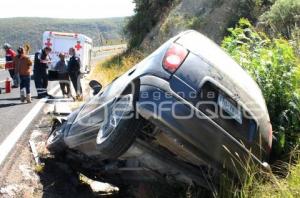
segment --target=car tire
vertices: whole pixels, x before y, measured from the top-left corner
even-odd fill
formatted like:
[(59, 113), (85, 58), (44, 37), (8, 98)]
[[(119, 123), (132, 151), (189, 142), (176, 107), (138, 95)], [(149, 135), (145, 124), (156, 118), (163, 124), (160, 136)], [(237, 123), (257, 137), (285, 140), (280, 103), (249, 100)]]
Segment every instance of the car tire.
[[(126, 152), (129, 148), (135, 139), (136, 136), (139, 130), (141, 129), (142, 125), (142, 121), (134, 116), (131, 118), (122, 119), (124, 118), (122, 117), (116, 126), (110, 129), (112, 131), (105, 137), (100, 137), (100, 132), (101, 130), (105, 130), (105, 126), (106, 128), (110, 128), (106, 126), (110, 124), (110, 120), (113, 115), (112, 113), (110, 116), (107, 120), (101, 127), (99, 132), (97, 136), (97, 142), (96, 140), (97, 149), (101, 154), (101, 155), (107, 159), (113, 159), (117, 158)], [(132, 116), (133, 115), (134, 115), (134, 111), (132, 107), (126, 114), (127, 116), (130, 112)], [(128, 102), (132, 102), (132, 99), (131, 101)]]
[(66, 146), (64, 142), (64, 136), (61, 130), (64, 125), (61, 123), (55, 122), (53, 125), (53, 126), (47, 140), (47, 149), (48, 149), (50, 153), (55, 154), (61, 153), (64, 151), (65, 151)]

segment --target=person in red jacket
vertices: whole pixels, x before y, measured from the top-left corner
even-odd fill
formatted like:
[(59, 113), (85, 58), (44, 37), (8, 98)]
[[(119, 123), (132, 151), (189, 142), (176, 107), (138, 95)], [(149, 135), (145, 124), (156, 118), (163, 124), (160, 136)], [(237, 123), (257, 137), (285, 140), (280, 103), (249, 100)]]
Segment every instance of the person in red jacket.
[(12, 47), (7, 43), (5, 44), (4, 44), (3, 48), (5, 51), (5, 61), (6, 61), (5, 65), (5, 69), (9, 71), (10, 76), (13, 80), (14, 83), (13, 84), (12, 88), (18, 88), (18, 82), (15, 75), (15, 69), (13, 63), (13, 59), (15, 58), (16, 54), (16, 52), (10, 48)]

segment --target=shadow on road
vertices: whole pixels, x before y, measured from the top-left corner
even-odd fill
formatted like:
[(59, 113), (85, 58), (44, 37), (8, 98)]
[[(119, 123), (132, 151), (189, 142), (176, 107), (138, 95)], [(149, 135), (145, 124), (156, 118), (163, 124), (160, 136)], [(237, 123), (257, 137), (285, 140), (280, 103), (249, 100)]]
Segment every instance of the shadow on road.
[(0, 101), (19, 101), (20, 99), (20, 97), (15, 97), (17, 98), (4, 98), (0, 99)]
[(0, 108), (13, 107), (11, 106), (23, 105), (28, 103), (11, 103), (9, 104), (0, 104)]
[[(20, 97), (17, 97), (13, 98), (4, 98), (0, 99), (0, 101), (20, 101)], [(33, 99), (37, 99), (37, 98), (35, 95), (34, 97), (30, 97)]]
[[(28, 103), (24, 102), (26, 103), (18, 102), (18, 103), (14, 101), (19, 101), (20, 101), (20, 97), (16, 97), (18, 98), (8, 98), (0, 99), (0, 103), (2, 101), (12, 101), (14, 102), (10, 103), (0, 104), (0, 109), (3, 108), (4, 108), (15, 106), (22, 105), (31, 104), (29, 103)], [(32, 97), (33, 100), (38, 98), (36, 97)]]

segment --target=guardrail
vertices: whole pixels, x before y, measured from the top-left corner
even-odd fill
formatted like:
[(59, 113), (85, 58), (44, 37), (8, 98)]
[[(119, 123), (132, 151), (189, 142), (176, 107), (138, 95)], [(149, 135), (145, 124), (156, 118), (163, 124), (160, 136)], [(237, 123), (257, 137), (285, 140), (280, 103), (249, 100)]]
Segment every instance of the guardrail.
[(120, 45), (104, 46), (98, 47), (94, 47), (92, 50), (93, 55), (94, 57), (99, 55), (102, 52), (116, 50), (124, 50), (128, 47), (127, 46), (126, 44), (122, 44)]

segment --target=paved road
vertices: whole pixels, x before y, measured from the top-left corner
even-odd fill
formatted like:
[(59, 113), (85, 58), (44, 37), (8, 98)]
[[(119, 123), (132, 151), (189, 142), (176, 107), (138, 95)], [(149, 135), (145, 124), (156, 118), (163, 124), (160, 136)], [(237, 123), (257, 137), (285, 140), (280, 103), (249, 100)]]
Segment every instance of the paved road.
[[(25, 103), (21, 103), (19, 99), (20, 92), (19, 89), (12, 89), (12, 93), (5, 93), (5, 90), (3, 89), (5, 85), (4, 81), (9, 75), (10, 74), (6, 71), (0, 71), (0, 86), (2, 89), (2, 94), (0, 94), (0, 144), (18, 124), (34, 106), (37, 103), (38, 99), (36, 98), (37, 94), (35, 88), (33, 80), (31, 82), (31, 89), (33, 98), (33, 102), (30, 104)], [(56, 82), (50, 82), (49, 85), (49, 90), (54, 87), (58, 83)]]
[[(31, 89), (33, 98), (33, 102), (31, 104), (21, 103), (19, 99), (19, 89), (13, 89), (11, 93), (6, 94), (4, 88), (5, 84), (4, 82), (7, 77), (9, 77), (9, 72), (2, 70), (0, 73), (0, 88), (2, 88), (2, 94), (0, 94), (0, 145), (4, 140), (22, 120), (27, 114), (35, 105), (38, 101), (34, 83), (32, 79), (31, 84)], [(92, 65), (94, 65), (98, 62), (117, 52), (113, 51), (108, 51), (100, 54), (92, 60)], [(50, 90), (58, 84), (57, 82), (49, 82), (48, 90)]]

